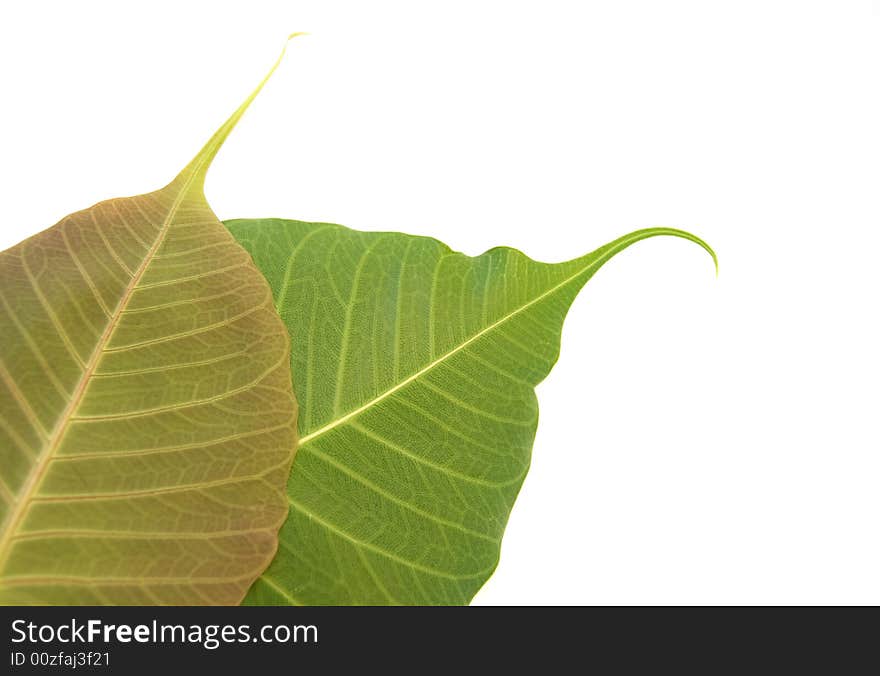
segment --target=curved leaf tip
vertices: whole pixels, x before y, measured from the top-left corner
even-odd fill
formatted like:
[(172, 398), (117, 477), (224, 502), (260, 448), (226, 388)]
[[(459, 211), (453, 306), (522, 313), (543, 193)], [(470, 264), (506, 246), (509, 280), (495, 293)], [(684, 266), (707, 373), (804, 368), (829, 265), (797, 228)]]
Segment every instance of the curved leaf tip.
[(665, 227), (655, 227), (637, 230), (618, 238), (588, 254), (576, 260), (590, 263), (594, 270), (600, 267), (614, 256), (633, 244), (642, 240), (657, 236), (672, 236), (688, 240), (697, 244), (711, 256), (715, 267), (716, 278), (719, 270), (717, 255), (709, 244), (699, 237), (683, 230)]

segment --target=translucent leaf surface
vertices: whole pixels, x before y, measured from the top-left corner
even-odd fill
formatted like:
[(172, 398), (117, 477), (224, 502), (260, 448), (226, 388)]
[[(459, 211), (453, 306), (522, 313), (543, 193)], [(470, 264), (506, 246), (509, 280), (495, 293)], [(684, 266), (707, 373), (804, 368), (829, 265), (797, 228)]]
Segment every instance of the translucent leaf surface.
[(278, 529), (288, 512), (284, 490), (295, 443), (295, 407), (290, 379), (288, 336), (274, 309), (266, 280), (212, 212), (203, 195), (203, 180), (214, 155), (261, 87), (262, 83), (179, 176), (166, 187), (150, 194), (98, 203), (0, 254), (0, 602), (7, 604), (169, 604), (238, 603), (275, 553)]

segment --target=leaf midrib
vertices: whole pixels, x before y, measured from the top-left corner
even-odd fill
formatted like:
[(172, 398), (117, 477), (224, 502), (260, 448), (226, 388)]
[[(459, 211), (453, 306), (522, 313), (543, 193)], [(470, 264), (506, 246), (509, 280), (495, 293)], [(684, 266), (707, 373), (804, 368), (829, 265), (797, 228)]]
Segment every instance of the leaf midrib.
[(186, 179), (168, 212), (152, 246), (127, 286), (104, 331), (99, 339), (79, 380), (69, 403), (62, 413), (47, 441), (44, 451), (37, 459), (35, 464), (18, 494), (5, 529), (0, 535), (0, 571), (2, 571), (10, 552), (14, 535), (17, 531), (36, 490), (40, 483), (65, 434), (72, 418), (80, 406), (86, 389), (97, 366), (134, 291), (138, 286), (154, 256), (164, 241), (180, 206), (188, 194), (193, 184), (200, 176), (206, 161), (210, 161), (211, 153), (202, 152)]
[[(717, 268), (717, 260), (713, 251), (705, 242), (686, 232), (670, 228), (649, 228), (632, 232), (613, 241), (603, 247), (572, 262), (585, 261), (584, 265), (572, 275), (528, 302), (505, 315), (403, 380), (357, 408), (314, 431), (301, 437), (299, 447), (303, 447), (310, 441), (344, 424), (397, 392), (421, 377), (494, 329), (558, 291), (581, 276), (595, 269), (599, 268), (618, 253), (634, 243), (646, 238), (661, 235), (672, 235), (691, 240), (703, 247), (712, 256)], [(433, 321), (428, 328), (433, 332)]]
[(423, 376), (456, 354), (509, 320), (555, 293), (591, 269), (597, 261), (593, 261), (548, 290), (500, 318), (422, 368), (359, 407), (302, 437), (300, 441), (300, 447), (304, 446), (310, 441), (324, 434), (356, 417)]

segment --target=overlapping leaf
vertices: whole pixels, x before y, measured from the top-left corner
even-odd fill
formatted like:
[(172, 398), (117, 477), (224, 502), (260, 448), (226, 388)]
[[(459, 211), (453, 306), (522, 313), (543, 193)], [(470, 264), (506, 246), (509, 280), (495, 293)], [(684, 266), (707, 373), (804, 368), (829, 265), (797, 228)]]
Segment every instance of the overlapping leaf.
[[(391, 233), (360, 233), (335, 225), (272, 220), (231, 222), (231, 237), (204, 201), (203, 181), (213, 157), (265, 80), (172, 183), (155, 193), (101, 203), (0, 254), (0, 603), (236, 603), (248, 592), (247, 603), (382, 604), (455, 604), (468, 602), (494, 569), (509, 512), (527, 471), (538, 416), (534, 389), (556, 361), (562, 324), (571, 303), (587, 280), (616, 253), (647, 236), (673, 235), (709, 246), (686, 232), (662, 228), (635, 232), (576, 260), (554, 265), (538, 263), (511, 249), (498, 248), (471, 259), (434, 240)], [(291, 372), (302, 404), (300, 458), (287, 484), (297, 427)], [(289, 509), (278, 556), (266, 571), (278, 543), (277, 531)]]
[(252, 604), (466, 604), (494, 570), (509, 512), (527, 471), (538, 417), (535, 388), (557, 360), (562, 323), (571, 303), (587, 280), (611, 257), (634, 242), (657, 235), (683, 236), (711, 251), (705, 243), (686, 232), (662, 228), (634, 232), (574, 261), (558, 264), (537, 263), (515, 250), (500, 247), (475, 258), (456, 253), (436, 240), (393, 233), (363, 233), (335, 225), (261, 219), (226, 223), (269, 280), (277, 307), (292, 336), (291, 366), (300, 408), (300, 445), (288, 490), (291, 513), (281, 532), (279, 554), (245, 599)]
[(283, 493), (295, 443), (295, 409), (288, 365), (288, 337), (272, 305), (271, 291), (249, 257), (217, 219), (204, 198), (203, 183), (210, 161), (258, 91), (259, 87), (173, 182), (159, 191), (132, 198), (110, 200), (71, 215), (53, 227), (0, 254), (0, 603), (165, 604), (237, 603), (274, 554), (287, 503)]

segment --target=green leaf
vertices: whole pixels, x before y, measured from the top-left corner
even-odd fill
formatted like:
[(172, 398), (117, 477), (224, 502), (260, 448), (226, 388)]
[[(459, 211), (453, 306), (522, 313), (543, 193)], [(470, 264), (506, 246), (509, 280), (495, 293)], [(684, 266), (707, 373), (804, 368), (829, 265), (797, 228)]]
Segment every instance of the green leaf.
[(582, 286), (607, 260), (632, 243), (660, 234), (690, 239), (713, 253), (702, 240), (679, 230), (658, 228), (634, 232), (578, 259), (559, 264), (537, 263), (514, 249), (496, 248), (474, 258), (455, 252), (436, 240), (393, 233), (362, 233), (336, 225), (277, 220), (237, 221), (226, 223), (269, 280), (276, 304), (294, 345), (290, 364), (300, 409), (300, 445), (288, 489), (291, 512), (281, 532), (279, 554), (245, 599), (250, 604), (467, 604), (497, 565), (501, 538), (514, 501), (528, 469), (538, 416), (535, 388), (556, 362), (564, 316)]
[(289, 343), (264, 278), (212, 212), (203, 195), (204, 175), (217, 151), (272, 72), (167, 187), (145, 195), (107, 201), (68, 216), (58, 224), (0, 254), (0, 604), (236, 604), (275, 554), (278, 530), (288, 511), (284, 492), (294, 448), (296, 410), (288, 367)]

